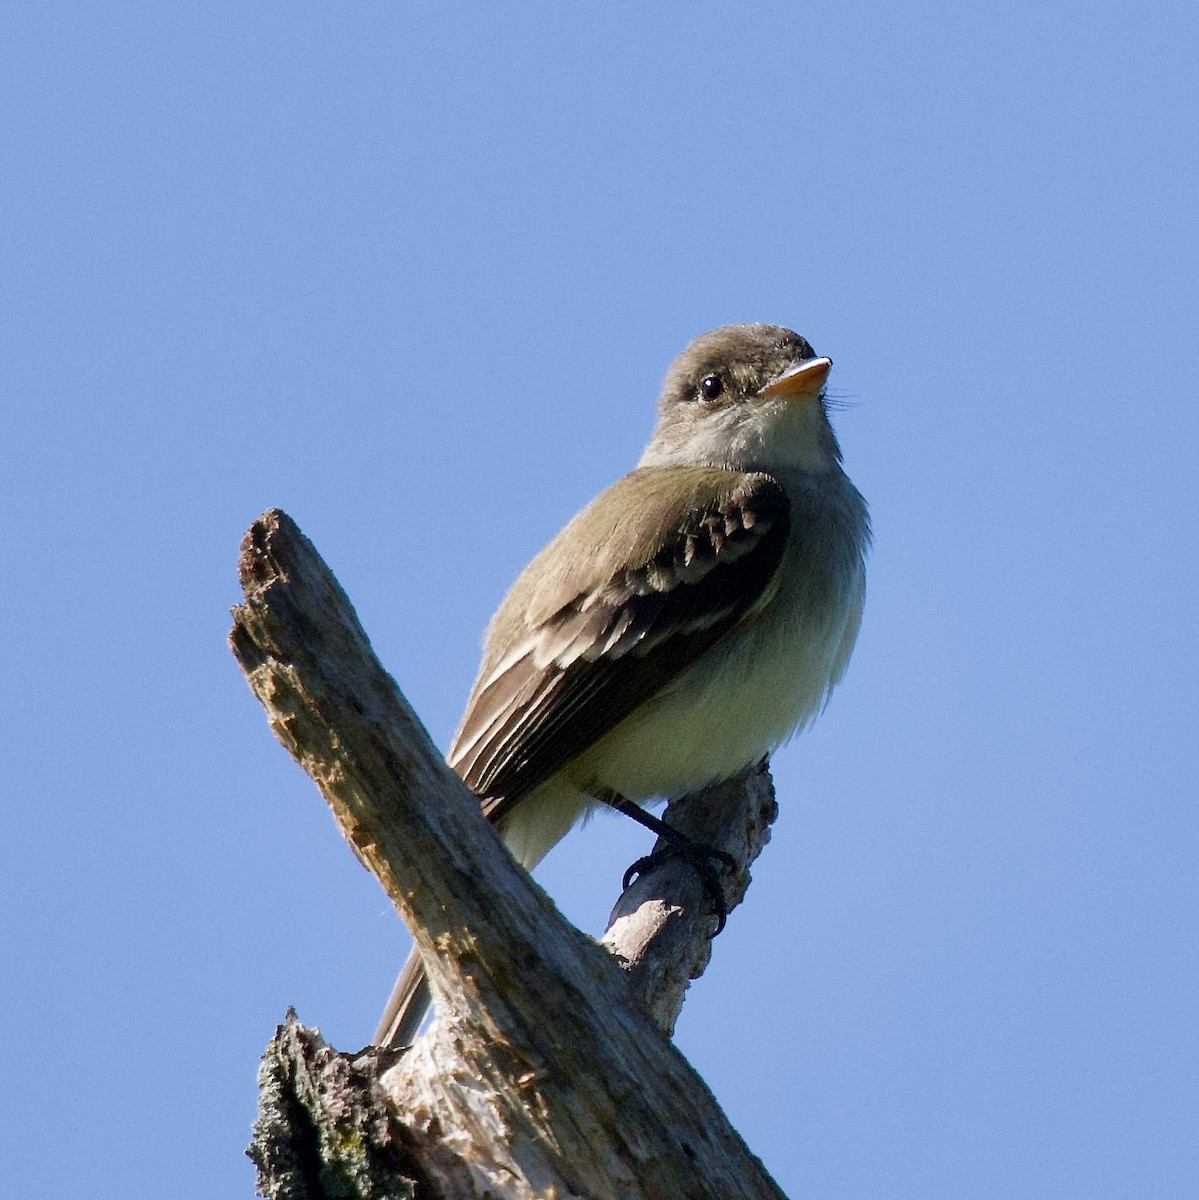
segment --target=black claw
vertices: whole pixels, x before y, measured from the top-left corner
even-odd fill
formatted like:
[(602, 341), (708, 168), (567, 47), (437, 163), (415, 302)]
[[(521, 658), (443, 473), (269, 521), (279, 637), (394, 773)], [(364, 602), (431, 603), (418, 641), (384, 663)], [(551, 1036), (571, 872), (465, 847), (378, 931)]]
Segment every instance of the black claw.
[(711, 936), (716, 937), (725, 928), (728, 913), (727, 902), (718, 871), (713, 864), (718, 864), (725, 874), (731, 874), (736, 868), (736, 861), (729, 853), (694, 842), (674, 842), (660, 850), (636, 860), (624, 874), (622, 888), (626, 891), (635, 878), (673, 858), (683, 858), (695, 869), (700, 878), (705, 895), (711, 904), (718, 923)]
[(681, 857), (690, 862), (701, 878), (705, 894), (711, 901), (718, 923), (712, 937), (723, 931), (727, 917), (727, 902), (714, 863), (718, 864), (729, 875), (737, 868), (736, 860), (726, 852), (695, 842), (610, 789), (600, 789), (595, 794), (597, 799), (634, 820), (667, 842), (666, 847), (634, 862), (625, 873), (622, 886), (625, 891), (636, 877), (669, 858)]

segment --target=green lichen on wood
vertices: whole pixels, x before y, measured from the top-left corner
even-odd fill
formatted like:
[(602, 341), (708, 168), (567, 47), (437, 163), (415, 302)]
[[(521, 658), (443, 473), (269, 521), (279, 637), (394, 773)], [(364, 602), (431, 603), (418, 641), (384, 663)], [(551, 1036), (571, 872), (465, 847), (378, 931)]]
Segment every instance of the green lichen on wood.
[(389, 1117), (369, 1076), (355, 1068), (349, 1058), (329, 1048), (317, 1032), (302, 1027), (291, 1011), (264, 1053), (258, 1072), (259, 1114), (253, 1128), (253, 1141), (247, 1152), (258, 1168), (258, 1192), (269, 1200), (416, 1200), (417, 1193), (401, 1130)]

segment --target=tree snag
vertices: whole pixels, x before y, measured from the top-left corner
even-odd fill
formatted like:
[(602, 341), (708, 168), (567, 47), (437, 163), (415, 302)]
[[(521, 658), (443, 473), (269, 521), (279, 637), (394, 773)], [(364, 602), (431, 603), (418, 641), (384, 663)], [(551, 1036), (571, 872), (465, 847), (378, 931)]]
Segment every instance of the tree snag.
[[(284, 512), (269, 509), (243, 538), (238, 572), (246, 600), (235, 608), (230, 644), (280, 741), (318, 784), (351, 848), (382, 885), (412, 932), (428, 972), (438, 1016), (410, 1049), (339, 1054), (289, 1016), (264, 1056), (260, 1110), (251, 1154), (259, 1168), (259, 1189), (267, 1197), (586, 1197), (592, 1200), (779, 1198), (783, 1195), (731, 1126), (705, 1085), (669, 1040), (687, 985), (708, 963), (712, 924), (696, 874), (676, 859), (638, 878), (618, 901), (602, 947), (573, 927), (506, 851), (472, 795), (444, 762), (396, 685), (378, 661), (345, 593), (308, 540)], [(733, 855), (738, 869), (725, 883), (729, 910), (739, 904), (777, 808), (765, 766), (668, 806), (666, 820), (692, 837)]]

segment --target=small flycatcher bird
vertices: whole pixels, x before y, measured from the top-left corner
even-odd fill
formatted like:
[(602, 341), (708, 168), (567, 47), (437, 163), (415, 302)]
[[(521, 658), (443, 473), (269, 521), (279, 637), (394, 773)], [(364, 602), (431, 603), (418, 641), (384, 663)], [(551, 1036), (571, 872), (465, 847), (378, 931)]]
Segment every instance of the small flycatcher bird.
[[(864, 600), (864, 559), (870, 536), (866, 503), (841, 468), (841, 452), (828, 419), (824, 385), (832, 364), (799, 335), (778, 325), (748, 324), (722, 327), (695, 339), (672, 364), (663, 383), (655, 429), (638, 465), (578, 513), (520, 574), (487, 628), (481, 665), (447, 761), (477, 796), (514, 856), (530, 870), (590, 809), (614, 796), (638, 803), (679, 795), (734, 775), (773, 751), (817, 715), (846, 668), (858, 632)], [(375, 1036), (377, 1045), (402, 1045), (414, 1036), (430, 999), (420, 959), (414, 949), (401, 974)]]

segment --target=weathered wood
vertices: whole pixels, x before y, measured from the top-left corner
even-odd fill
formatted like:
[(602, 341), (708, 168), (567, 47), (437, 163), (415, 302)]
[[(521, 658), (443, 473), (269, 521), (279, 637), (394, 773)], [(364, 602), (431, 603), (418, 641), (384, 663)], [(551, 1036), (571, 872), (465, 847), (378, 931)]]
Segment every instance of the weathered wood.
[[(382, 884), (408, 924), (425, 960), (439, 1015), (429, 1032), (405, 1055), (369, 1053), (356, 1060), (351, 1080), (376, 1079), (396, 1107), (387, 1117), (401, 1120), (427, 1195), (517, 1197), (781, 1197), (779, 1190), (728, 1123), (704, 1084), (667, 1038), (688, 978), (706, 963), (711, 917), (704, 915), (694, 874), (673, 863), (637, 881), (620, 903), (609, 943), (630, 969), (571, 926), (504, 850), (471, 794), (446, 767), (395, 684), (378, 662), (347, 598), (312, 546), (285, 514), (272, 509), (243, 539), (240, 575), (247, 600), (236, 608), (231, 644), (279, 739), (319, 785), (351, 846)], [(708, 838), (746, 863), (765, 840), (770, 806), (768, 776), (752, 776), (724, 829)], [(700, 821), (709, 806), (698, 797), (682, 805), (684, 820)], [(747, 880), (743, 864), (730, 885), (737, 900)]]
[[(672, 1034), (688, 985), (702, 974), (711, 958), (713, 921), (703, 901), (701, 880), (689, 865), (675, 860), (634, 881), (614, 907), (603, 942), (624, 965), (635, 993), (661, 1030)], [(764, 764), (731, 780), (669, 803), (663, 816), (667, 823), (694, 841), (729, 854), (737, 865), (733, 873), (722, 878), (729, 913), (743, 900), (750, 881), (749, 867), (770, 839), (770, 828), (778, 811), (768, 767)]]

